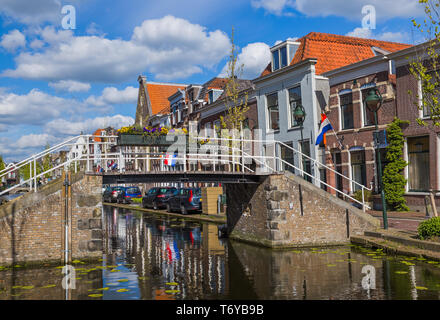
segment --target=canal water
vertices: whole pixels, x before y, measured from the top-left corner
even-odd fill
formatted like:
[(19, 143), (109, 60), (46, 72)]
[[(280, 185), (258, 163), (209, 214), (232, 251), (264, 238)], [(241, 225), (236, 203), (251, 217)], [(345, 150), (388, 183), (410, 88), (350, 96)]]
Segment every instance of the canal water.
[(381, 251), (354, 246), (276, 251), (218, 238), (217, 225), (174, 218), (161, 217), (132, 210), (109, 207), (105, 206), (103, 217), (105, 238), (102, 259), (92, 262), (75, 260), (72, 264), (75, 268), (74, 282), (76, 289), (64, 290), (62, 285), (63, 275), (61, 267), (45, 265), (34, 267), (18, 265), (8, 268), (0, 267), (0, 300), (42, 299), (118, 299), (176, 300), (185, 299), (385, 299), (440, 299), (440, 264), (414, 257), (388, 256)]

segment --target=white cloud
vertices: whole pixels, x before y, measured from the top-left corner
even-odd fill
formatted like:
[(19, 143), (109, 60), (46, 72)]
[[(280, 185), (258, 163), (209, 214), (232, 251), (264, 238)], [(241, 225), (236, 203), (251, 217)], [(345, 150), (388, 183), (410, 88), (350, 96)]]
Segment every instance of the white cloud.
[(287, 0), (252, 0), (251, 5), (255, 8), (261, 8), (270, 13), (277, 15), (281, 15), (286, 12), (284, 11), (289, 8), (294, 8), (295, 3), (293, 2), (295, 1)]
[(29, 24), (36, 24), (47, 21), (54, 22), (61, 19), (61, 6), (60, 1), (56, 0), (40, 0), (36, 1), (22, 0), (0, 0), (0, 13), (10, 18), (22, 23)]
[(395, 18), (406, 18), (419, 17), (423, 15), (423, 6), (419, 4), (417, 0), (400, 0), (397, 2), (394, 0), (354, 0), (350, 1), (342, 0), (334, 0), (330, 1), (326, 0), (252, 0), (251, 5), (256, 8), (262, 8), (269, 13), (279, 15), (288, 13), (293, 8), (297, 11), (307, 16), (316, 17), (337, 16), (344, 17), (351, 20), (359, 20), (361, 25), (362, 11), (363, 6), (368, 5), (372, 5), (375, 7), (376, 15), (379, 20), (387, 20)]
[[(261, 73), (270, 61), (271, 57), (270, 48), (267, 44), (260, 42), (255, 43), (251, 43), (242, 49), (240, 54), (237, 57), (237, 66), (243, 65), (243, 74), (239, 76), (244, 79), (253, 79), (260, 75)], [(228, 67), (226, 63), (219, 77), (227, 77)]]
[(42, 134), (32, 134), (21, 136), (15, 144), (16, 147), (20, 149), (29, 148), (43, 147), (47, 145), (48, 143), (51, 144), (56, 140), (57, 140), (54, 136), (44, 133)]
[(49, 45), (40, 52), (23, 52), (15, 58), (16, 68), (4, 71), (1, 76), (38, 80), (56, 81), (65, 80), (67, 74), (71, 80), (83, 82), (95, 82), (114, 83), (136, 78), (138, 74), (146, 70), (156, 75), (157, 79), (169, 80), (188, 77), (196, 73), (201, 73), (204, 68), (213, 68), (226, 56), (230, 48), (230, 42), (228, 36), (220, 30), (208, 31), (203, 27), (185, 20), (171, 16), (166, 16), (160, 19), (146, 20), (139, 26), (135, 27), (131, 40), (111, 39), (94, 36), (76, 36), (70, 31), (57, 31), (53, 28), (47, 27), (39, 32), (42, 41)]
[(57, 82), (49, 82), (49, 86), (55, 89), (60, 91), (73, 92), (86, 92), (90, 90), (91, 86), (89, 83), (84, 83), (76, 81), (70, 80), (61, 80)]
[(373, 30), (365, 28), (355, 28), (354, 30), (347, 33), (346, 36), (349, 36), (363, 38), (377, 39), (378, 40), (396, 42), (405, 43), (409, 43), (410, 41), (410, 37), (408, 33), (402, 32), (390, 32), (374, 33)]
[(81, 107), (81, 103), (75, 100), (67, 99), (49, 95), (37, 89), (33, 89), (29, 93), (22, 95), (18, 95), (14, 93), (10, 93), (0, 90), (0, 124), (15, 125), (26, 124), (41, 125), (51, 119), (65, 115), (75, 113)]
[(21, 47), (25, 47), (26, 45), (26, 40), (25, 35), (15, 28), (14, 30), (12, 30), (8, 33), (3, 35), (0, 42), (0, 45), (8, 51), (13, 52), (16, 50)]
[(86, 119), (82, 121), (73, 122), (63, 119), (57, 119), (53, 120), (46, 125), (46, 132), (56, 135), (76, 135), (82, 133), (92, 133), (96, 130), (100, 128), (105, 128), (109, 126), (116, 128), (124, 126), (132, 125), (134, 123), (134, 119), (132, 117), (120, 115), (118, 115), (103, 117), (98, 117), (91, 119)]
[(97, 97), (93, 96), (93, 95), (86, 99), (86, 103), (94, 106), (101, 107), (109, 105), (117, 104), (136, 103), (138, 96), (138, 89), (131, 86), (129, 86), (122, 90), (119, 90), (114, 87), (108, 87), (103, 90), (101, 96)]

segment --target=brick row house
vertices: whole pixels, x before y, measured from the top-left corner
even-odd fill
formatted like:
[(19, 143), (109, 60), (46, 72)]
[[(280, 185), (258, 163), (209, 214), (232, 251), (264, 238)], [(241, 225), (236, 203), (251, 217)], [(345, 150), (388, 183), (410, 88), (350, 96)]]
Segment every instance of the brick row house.
[[(377, 156), (373, 141), (374, 121), (374, 114), (366, 108), (364, 101), (366, 96), (371, 88), (377, 88), (383, 97), (383, 103), (377, 114), (379, 130), (385, 130), (395, 117), (409, 121), (409, 125), (404, 125), (402, 129), (405, 140), (404, 159), (409, 163), (403, 173), (407, 181), (405, 198), (411, 210), (424, 211), (425, 204), (424, 200), (431, 190), (440, 190), (439, 172), (440, 128), (432, 126), (431, 121), (426, 120), (429, 115), (427, 110), (420, 105), (420, 109), (414, 102), (420, 94), (420, 83), (409, 71), (409, 61), (419, 56), (427, 44), (422, 44), (393, 52), (383, 52), (372, 58), (324, 73), (330, 82), (330, 91), (329, 106), (326, 110), (326, 114), (335, 131), (327, 133), (326, 158), (326, 164), (331, 167), (361, 184), (371, 188), (377, 193), (380, 189), (377, 178), (378, 166)], [(359, 187), (346, 181), (338, 180), (334, 174), (328, 173), (329, 179), (332, 185), (339, 189), (349, 193), (355, 192)], [(386, 143), (382, 143), (378, 147), (383, 168), (387, 165), (386, 154)], [(424, 119), (429, 124), (425, 127), (418, 124), (416, 119)], [(374, 208), (381, 209), (380, 200), (375, 196)], [(440, 206), (440, 200), (437, 196), (436, 203)], [(409, 89), (416, 95), (409, 95)], [(339, 146), (340, 141), (343, 147)]]

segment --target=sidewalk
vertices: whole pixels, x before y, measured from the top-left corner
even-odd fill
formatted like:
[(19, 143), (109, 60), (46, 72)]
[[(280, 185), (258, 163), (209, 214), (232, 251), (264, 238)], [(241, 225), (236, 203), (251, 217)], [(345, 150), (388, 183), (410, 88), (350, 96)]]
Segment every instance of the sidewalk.
[[(422, 221), (427, 219), (430, 217), (427, 217), (425, 212), (417, 212), (411, 211), (405, 212), (391, 211), (387, 211), (387, 217), (390, 218), (397, 218), (418, 220)], [(371, 215), (375, 217), (379, 217), (382, 218), (384, 212), (380, 211), (372, 210), (367, 210), (366, 212)]]

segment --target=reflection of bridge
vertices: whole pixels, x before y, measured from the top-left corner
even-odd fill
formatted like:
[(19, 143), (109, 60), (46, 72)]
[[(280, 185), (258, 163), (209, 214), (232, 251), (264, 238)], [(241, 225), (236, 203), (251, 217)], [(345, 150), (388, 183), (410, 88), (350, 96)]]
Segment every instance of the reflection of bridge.
[[(353, 189), (371, 190), (357, 182), (288, 145), (278, 141), (246, 140), (242, 137), (238, 138), (230, 138), (194, 137), (200, 141), (210, 140), (208, 144), (192, 146), (182, 148), (182, 142), (178, 139), (177, 145), (166, 146), (121, 146), (116, 143), (116, 136), (101, 136), (84, 135), (75, 137), (8, 167), (0, 172), (0, 179), (12, 170), (22, 169), (29, 170), (29, 178), (10, 188), (1, 192), (0, 195), (9, 192), (26, 184), (30, 186), (30, 191), (37, 190), (38, 180), (56, 170), (62, 168), (77, 171), (79, 167), (89, 175), (103, 175), (103, 184), (120, 183), (173, 182), (207, 182), (230, 183), (259, 183), (266, 176), (283, 172), (287, 170), (308, 180), (318, 187), (325, 189), (331, 193), (357, 203), (364, 209), (369, 208), (363, 199), (359, 201), (345, 191), (339, 189), (328, 183), (329, 179), (321, 176), (322, 170), (334, 180), (347, 180)], [(66, 149), (70, 151), (67, 160), (49, 169), (36, 170), (41, 166), (45, 158), (49, 155)], [(289, 158), (282, 157), (283, 152), (290, 154)]]

